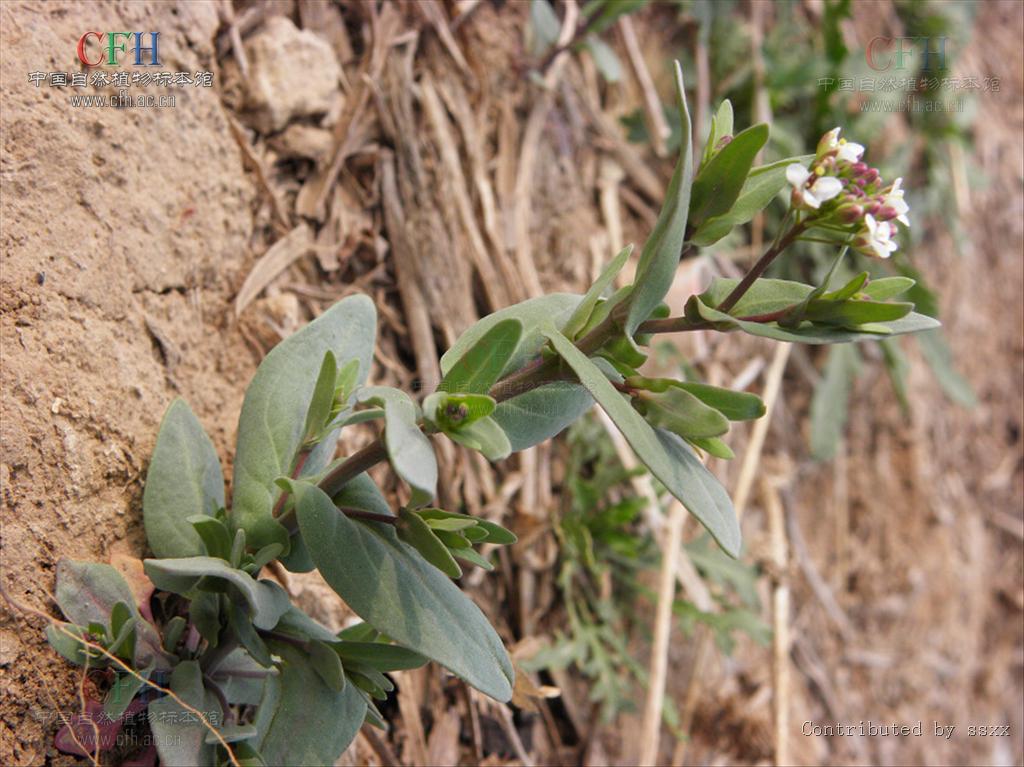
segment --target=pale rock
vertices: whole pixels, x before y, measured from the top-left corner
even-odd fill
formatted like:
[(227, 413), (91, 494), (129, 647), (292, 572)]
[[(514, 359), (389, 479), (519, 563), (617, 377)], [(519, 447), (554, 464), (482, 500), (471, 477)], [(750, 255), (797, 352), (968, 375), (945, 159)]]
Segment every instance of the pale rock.
[(290, 125), (281, 133), (267, 143), (283, 157), (301, 157), (319, 161), (329, 153), (333, 146), (333, 138), (331, 132), (317, 127), (301, 123), (295, 123)]
[(279, 131), (295, 118), (327, 113), (339, 86), (340, 68), (331, 45), (312, 31), (298, 29), (288, 18), (276, 16), (267, 20), (263, 28), (250, 39), (246, 46), (249, 64), (246, 107), (248, 121), (258, 130), (264, 133)]

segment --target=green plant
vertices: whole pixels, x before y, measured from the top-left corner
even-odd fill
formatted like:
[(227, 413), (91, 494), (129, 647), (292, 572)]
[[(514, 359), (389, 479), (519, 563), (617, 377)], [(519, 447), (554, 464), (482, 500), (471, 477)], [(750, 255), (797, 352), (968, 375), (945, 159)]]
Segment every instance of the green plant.
[[(165, 764), (322, 764), (334, 762), (364, 722), (385, 724), (374, 704), (394, 687), (386, 673), (433, 660), (489, 696), (504, 702), (513, 694), (513, 668), (501, 641), (480, 610), (452, 581), (464, 563), (489, 567), (475, 543), (511, 544), (516, 536), (493, 523), (432, 507), (439, 476), (429, 435), (443, 435), (495, 461), (556, 435), (597, 401), (654, 477), (698, 519), (730, 557), (741, 552), (740, 531), (730, 500), (693, 448), (726, 457), (729, 421), (760, 417), (764, 408), (755, 396), (709, 386), (638, 374), (653, 334), (699, 330), (739, 332), (780, 340), (817, 344), (856, 341), (932, 328), (938, 323), (891, 299), (913, 285), (906, 277), (870, 281), (864, 273), (837, 289), (761, 278), (768, 265), (797, 240), (821, 236), (877, 256), (891, 251), (891, 219), (906, 214), (898, 186), (887, 186), (859, 160), (862, 149), (827, 133), (808, 171), (806, 157), (755, 169), (752, 160), (769, 135), (764, 124), (733, 135), (731, 106), (722, 104), (700, 166), (695, 170), (681, 69), (677, 66), (681, 151), (661, 215), (641, 254), (634, 284), (604, 296), (631, 253), (622, 251), (584, 296), (554, 293), (503, 309), (473, 325), (441, 359), (442, 383), (420, 406), (399, 389), (365, 385), (375, 342), (375, 307), (364, 295), (345, 298), (269, 353), (250, 384), (240, 413), (231, 505), (227, 507), (220, 463), (202, 427), (184, 402), (173, 402), (163, 419), (146, 482), (142, 513), (153, 557), (128, 579), (106, 564), (61, 562), (56, 597), (69, 623), (50, 626), (49, 640), (72, 663), (115, 670), (115, 680), (104, 706), (114, 728), (128, 710), (146, 706), (159, 760)], [(793, 186), (790, 209), (768, 251), (741, 280), (716, 280), (675, 318), (663, 304), (683, 248), (715, 241), (765, 207), (788, 182)], [(278, 583), (260, 574), (273, 563), (298, 572), (315, 569), (365, 623), (335, 635), (296, 607)], [(365, 421), (382, 422), (381, 436), (354, 454), (332, 461), (340, 429)], [(366, 471), (385, 460), (409, 488), (409, 502), (394, 511)], [(102, 732), (74, 744), (81, 754), (103, 749)], [(76, 720), (63, 735), (86, 731)]]
[[(610, 722), (620, 713), (635, 709), (637, 685), (647, 685), (648, 671), (634, 656), (633, 639), (642, 639), (649, 626), (646, 607), (656, 599), (648, 584), (661, 563), (658, 547), (641, 522), (641, 513), (649, 501), (636, 495), (629, 481), (635, 472), (625, 470), (603, 426), (593, 417), (580, 418), (567, 432), (568, 453), (563, 503), (553, 522), (559, 553), (557, 604), (565, 610), (565, 619), (553, 633), (551, 641), (521, 665), (524, 670), (563, 669), (573, 665), (588, 681), (589, 699), (599, 706), (603, 721)], [(687, 546), (691, 560), (712, 585), (717, 611), (704, 613), (680, 597), (672, 607), (686, 633), (691, 633), (697, 622), (709, 625), (724, 652), (732, 652), (735, 631), (742, 631), (763, 642), (771, 633), (758, 617), (757, 570), (729, 556), (704, 536)], [(666, 710), (666, 723), (674, 729), (671, 710)]]

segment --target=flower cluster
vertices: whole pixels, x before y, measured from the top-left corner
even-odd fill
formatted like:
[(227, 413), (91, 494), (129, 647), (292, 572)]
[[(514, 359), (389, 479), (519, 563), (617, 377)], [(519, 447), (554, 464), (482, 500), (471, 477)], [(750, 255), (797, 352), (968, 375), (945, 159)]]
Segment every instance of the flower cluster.
[(864, 146), (839, 138), (840, 128), (835, 128), (824, 135), (818, 145), (814, 162), (809, 169), (797, 163), (787, 167), (786, 176), (792, 188), (792, 204), (794, 208), (809, 213), (817, 224), (832, 224), (844, 228), (852, 227), (855, 234), (852, 246), (865, 255), (887, 259), (898, 247), (894, 239), (897, 230), (894, 221), (909, 226), (909, 207), (905, 201), (901, 178), (886, 186), (877, 169), (863, 163)]

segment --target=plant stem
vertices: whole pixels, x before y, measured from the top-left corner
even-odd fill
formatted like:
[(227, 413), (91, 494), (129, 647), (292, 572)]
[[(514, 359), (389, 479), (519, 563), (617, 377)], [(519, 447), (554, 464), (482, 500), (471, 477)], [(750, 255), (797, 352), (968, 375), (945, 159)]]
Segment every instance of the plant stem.
[(337, 506), (338, 510), (351, 518), (388, 524), (397, 525), (398, 521), (397, 517), (390, 515), (374, 513), (348, 507)]
[(228, 656), (235, 649), (239, 646), (238, 638), (233, 628), (227, 626), (216, 647), (209, 649), (200, 659), (200, 666), (204, 674), (213, 675), (219, 666)]
[(806, 226), (798, 221), (788, 232), (774, 243), (747, 273), (729, 295), (715, 308), (722, 313), (728, 313), (738, 302), (774, 260), (778, 256), (802, 234)]
[(278, 631), (257, 629), (258, 633), (261, 637), (278, 641), (308, 652), (310, 641), (301, 639)]
[(318, 486), (328, 495), (333, 497), (350, 481), (376, 464), (386, 459), (387, 455), (383, 439), (379, 437), (349, 457), (322, 479)]
[(217, 682), (209, 675), (204, 673), (202, 676), (206, 688), (212, 692), (218, 700), (224, 715), (226, 724), (234, 721), (234, 712), (229, 703), (224, 692)]
[[(295, 466), (291, 474), (291, 479), (296, 479), (301, 472), (312, 451), (312, 448), (303, 448), (300, 452), (297, 458)], [(272, 514), (273, 518), (278, 518), (284, 506), (289, 493), (283, 490), (282, 493), (274, 507)]]

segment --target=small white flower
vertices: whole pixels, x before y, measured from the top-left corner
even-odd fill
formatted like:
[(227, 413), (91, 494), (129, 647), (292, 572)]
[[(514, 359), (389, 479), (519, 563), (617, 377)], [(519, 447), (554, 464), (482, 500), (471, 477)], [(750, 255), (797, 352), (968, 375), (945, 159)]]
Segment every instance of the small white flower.
[(839, 143), (837, 156), (837, 160), (852, 163), (859, 162), (865, 151), (865, 147), (857, 143), (841, 140)]
[(902, 178), (898, 178), (886, 194), (883, 200), (883, 206), (894, 209), (897, 213), (896, 220), (909, 227), (910, 221), (906, 215), (909, 211), (909, 207), (904, 198), (904, 191), (901, 187), (902, 182)]
[(892, 229), (887, 222), (879, 222), (870, 214), (866, 214), (864, 219), (868, 230), (868, 244), (878, 258), (887, 258), (898, 248), (898, 244), (891, 239)]
[(801, 189), (810, 176), (810, 171), (802, 165), (798, 163), (793, 163), (786, 167), (786, 178), (790, 185), (797, 189)]
[(825, 202), (834, 198), (842, 192), (843, 188), (843, 183), (840, 179), (830, 176), (823, 176), (816, 179), (811, 187), (811, 193), (821, 202)]
[(818, 176), (799, 164), (795, 163), (788, 166), (786, 170), (786, 178), (797, 194), (798, 203), (810, 209), (818, 209), (822, 203), (832, 199), (838, 195), (843, 190), (843, 183), (839, 179), (828, 176)]

